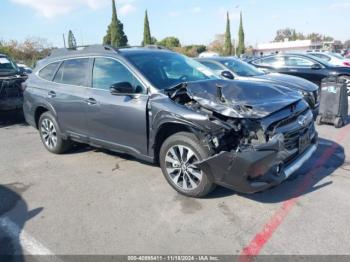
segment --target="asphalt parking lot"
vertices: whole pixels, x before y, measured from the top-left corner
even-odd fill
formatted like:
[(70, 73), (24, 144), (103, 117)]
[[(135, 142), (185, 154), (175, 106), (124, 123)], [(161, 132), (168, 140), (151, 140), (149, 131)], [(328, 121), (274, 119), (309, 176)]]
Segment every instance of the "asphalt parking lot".
[(273, 254), (321, 255), (328, 254), (350, 254), (350, 203), (349, 199), (350, 185), (350, 124), (340, 129), (326, 125), (317, 127), (320, 137), (319, 147), (316, 154), (292, 177), (281, 185), (265, 192), (252, 195), (241, 195), (223, 188), (218, 188), (205, 199), (192, 199), (181, 196), (168, 185), (158, 167), (145, 164), (127, 156), (83, 146), (79, 146), (69, 154), (55, 155), (48, 153), (42, 145), (37, 130), (24, 124), (21, 114), (0, 114), (0, 252), (61, 255), (78, 254)]

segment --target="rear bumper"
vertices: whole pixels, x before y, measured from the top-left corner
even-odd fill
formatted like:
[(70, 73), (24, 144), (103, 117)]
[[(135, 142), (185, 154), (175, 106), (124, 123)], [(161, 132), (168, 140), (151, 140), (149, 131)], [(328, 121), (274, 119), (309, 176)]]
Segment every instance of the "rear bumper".
[(11, 97), (9, 98), (4, 98), (0, 99), (0, 109), (1, 111), (5, 111), (12, 110), (21, 109), (23, 105), (23, 98), (21, 97)]
[[(285, 149), (283, 141), (283, 135), (277, 135), (269, 142), (265, 144), (239, 152), (222, 152), (203, 161), (197, 164), (203, 171), (213, 175), (215, 183), (242, 193), (253, 193), (265, 190), (281, 183), (294, 173), (297, 170), (313, 155), (317, 148), (318, 135), (316, 131), (311, 137), (311, 142), (304, 152), (296, 155), (296, 149), (292, 151)], [(287, 160), (293, 155), (292, 160)]]

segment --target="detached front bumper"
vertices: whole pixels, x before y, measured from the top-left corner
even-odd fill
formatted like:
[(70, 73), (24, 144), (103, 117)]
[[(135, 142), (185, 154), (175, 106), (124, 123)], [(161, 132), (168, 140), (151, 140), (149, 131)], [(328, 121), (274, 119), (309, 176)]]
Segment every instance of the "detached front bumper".
[(283, 135), (278, 135), (265, 144), (250, 148), (240, 152), (222, 152), (207, 159), (197, 164), (203, 171), (213, 175), (216, 184), (229, 188), (242, 193), (252, 193), (259, 192), (279, 184), (285, 180), (305, 163), (312, 155), (316, 151), (317, 147), (318, 134), (315, 131), (310, 138), (310, 143), (302, 153), (299, 153), (297, 149), (290, 151), (285, 148)]
[(21, 97), (12, 97), (10, 98), (0, 99), (0, 111), (5, 111), (12, 110), (21, 109), (23, 105), (23, 98)]

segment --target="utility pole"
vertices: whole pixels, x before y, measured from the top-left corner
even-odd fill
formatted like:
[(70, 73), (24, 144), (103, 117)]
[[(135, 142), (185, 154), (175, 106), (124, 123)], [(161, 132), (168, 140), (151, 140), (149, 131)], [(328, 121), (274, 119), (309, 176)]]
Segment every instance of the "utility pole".
[(64, 48), (66, 48), (66, 46), (65, 35), (63, 33), (63, 38)]

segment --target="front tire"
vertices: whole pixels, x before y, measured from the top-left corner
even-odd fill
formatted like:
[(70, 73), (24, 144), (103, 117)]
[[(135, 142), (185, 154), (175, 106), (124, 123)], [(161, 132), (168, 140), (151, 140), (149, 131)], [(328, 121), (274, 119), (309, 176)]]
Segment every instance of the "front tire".
[(62, 154), (66, 152), (70, 149), (72, 144), (69, 140), (64, 140), (61, 133), (56, 120), (54, 116), (53, 116), (51, 112), (46, 112), (41, 115), (41, 116), (39, 120), (38, 125), (39, 130), (41, 139), (46, 149), (50, 152), (56, 154)]
[(203, 197), (211, 192), (215, 187), (213, 176), (204, 172), (194, 165), (196, 163), (209, 157), (209, 152), (200, 142), (194, 134), (186, 132), (180, 132), (171, 136), (165, 140), (160, 150), (160, 164), (163, 174), (168, 182), (177, 192), (190, 197)]

